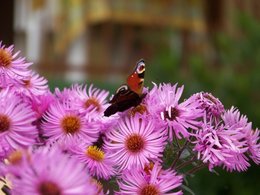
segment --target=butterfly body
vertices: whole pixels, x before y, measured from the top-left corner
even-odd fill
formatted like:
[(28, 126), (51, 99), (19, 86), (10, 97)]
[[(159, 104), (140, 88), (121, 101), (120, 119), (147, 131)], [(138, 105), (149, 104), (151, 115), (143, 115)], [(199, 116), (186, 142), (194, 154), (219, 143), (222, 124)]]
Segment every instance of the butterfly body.
[(140, 60), (137, 64), (135, 69), (133, 73), (127, 77), (127, 84), (121, 85), (117, 90), (111, 101), (108, 103), (112, 104), (105, 110), (104, 115), (105, 116), (110, 116), (118, 112), (122, 112), (132, 107), (135, 107), (139, 105), (142, 101), (146, 95), (142, 93), (144, 80), (145, 65), (143, 60)]

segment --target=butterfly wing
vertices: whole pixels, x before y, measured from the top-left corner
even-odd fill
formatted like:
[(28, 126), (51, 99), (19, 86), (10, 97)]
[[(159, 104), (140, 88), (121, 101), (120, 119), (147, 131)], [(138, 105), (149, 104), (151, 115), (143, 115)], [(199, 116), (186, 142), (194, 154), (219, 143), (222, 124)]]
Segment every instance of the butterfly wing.
[(0, 195), (2, 191), (2, 194), (9, 195), (11, 195), (11, 190), (7, 184), (5, 180), (6, 179), (0, 178), (0, 187), (1, 185), (0, 193)]
[(113, 104), (114, 103), (118, 102), (120, 98), (124, 97), (125, 95), (126, 97), (129, 92), (129, 87), (125, 84), (124, 84), (120, 86), (117, 90), (115, 94), (112, 99), (109, 103)]
[(136, 66), (132, 74), (128, 76), (127, 80), (127, 84), (131, 90), (139, 95), (143, 94), (142, 93), (143, 88), (144, 84), (145, 65), (145, 64), (143, 59), (142, 59), (138, 61)]
[(112, 104), (105, 110), (104, 115), (105, 116), (110, 116), (116, 113), (117, 112), (121, 112), (126, 110), (134, 106), (135, 106), (139, 105), (144, 97), (142, 94), (141, 98), (138, 94), (131, 90), (129, 88), (127, 85), (122, 85), (117, 91), (116, 93), (110, 102)]

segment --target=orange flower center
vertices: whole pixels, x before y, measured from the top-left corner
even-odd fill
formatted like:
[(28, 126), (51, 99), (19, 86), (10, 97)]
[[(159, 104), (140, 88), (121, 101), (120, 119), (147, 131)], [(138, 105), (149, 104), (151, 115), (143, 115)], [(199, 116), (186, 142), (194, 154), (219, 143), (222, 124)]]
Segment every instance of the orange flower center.
[(93, 97), (92, 97), (87, 100), (86, 101), (84, 105), (85, 105), (85, 108), (88, 108), (92, 106), (92, 107), (98, 111), (102, 110), (101, 109), (101, 107), (97, 99)]
[(21, 162), (23, 154), (22, 151), (18, 150), (17, 150), (13, 152), (8, 156), (8, 162), (9, 160), (10, 164), (15, 165), (17, 165)]
[(69, 133), (72, 134), (76, 133), (80, 130), (81, 124), (80, 119), (76, 116), (67, 116), (65, 117), (64, 117), (61, 123), (62, 127), (65, 132), (65, 133)]
[(10, 120), (6, 115), (0, 114), (0, 133), (4, 132), (8, 130), (9, 130), (10, 126)]
[(149, 185), (147, 185), (141, 189), (140, 195), (159, 195), (159, 193), (156, 187), (153, 185), (147, 184)]
[(62, 193), (60, 189), (57, 184), (54, 183), (49, 181), (45, 181), (41, 183), (40, 184), (38, 190), (39, 194), (42, 195), (61, 195)]
[(0, 66), (2, 66), (6, 68), (8, 68), (10, 65), (12, 61), (12, 56), (8, 51), (4, 49), (0, 49)]
[(136, 134), (134, 134), (130, 136), (126, 139), (126, 146), (128, 150), (134, 153), (137, 153), (141, 151), (144, 147), (145, 143), (143, 139), (140, 135)]
[(133, 116), (135, 116), (136, 113), (139, 113), (143, 115), (143, 114), (148, 112), (146, 106), (141, 104), (135, 107), (130, 110), (130, 114)]

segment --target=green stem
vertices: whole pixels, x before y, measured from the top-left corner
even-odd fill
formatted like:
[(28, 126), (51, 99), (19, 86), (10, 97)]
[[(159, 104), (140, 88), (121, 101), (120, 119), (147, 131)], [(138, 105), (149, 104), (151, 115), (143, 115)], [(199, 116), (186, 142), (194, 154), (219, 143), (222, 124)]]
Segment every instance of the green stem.
[(181, 147), (177, 155), (177, 156), (173, 162), (171, 166), (171, 168), (174, 168), (178, 161), (182, 153), (186, 147), (188, 143), (188, 140), (186, 140), (183, 146), (182, 145), (182, 149)]
[(181, 148), (176, 135), (172, 136), (174, 137), (174, 141), (175, 141), (178, 148), (179, 150)]
[(196, 167), (195, 167), (187, 172), (186, 175), (190, 175), (193, 174), (207, 166), (207, 164), (202, 164), (200, 165)]
[(180, 169), (194, 162), (195, 158), (195, 157), (194, 155), (191, 159), (185, 162), (184, 162), (176, 167), (176, 170)]

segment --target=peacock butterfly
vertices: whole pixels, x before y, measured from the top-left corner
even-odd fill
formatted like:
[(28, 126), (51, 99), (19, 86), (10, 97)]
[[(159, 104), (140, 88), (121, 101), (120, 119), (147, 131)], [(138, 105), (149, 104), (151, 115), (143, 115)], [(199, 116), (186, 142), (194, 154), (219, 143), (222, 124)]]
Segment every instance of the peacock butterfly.
[(142, 94), (144, 83), (145, 64), (143, 59), (142, 59), (138, 61), (136, 66), (132, 74), (128, 76), (127, 80), (127, 84), (124, 84), (119, 87), (116, 92), (111, 101), (108, 103), (112, 104), (105, 110), (104, 115), (108, 117), (118, 112), (122, 112), (132, 107), (135, 107), (139, 105), (147, 94)]

